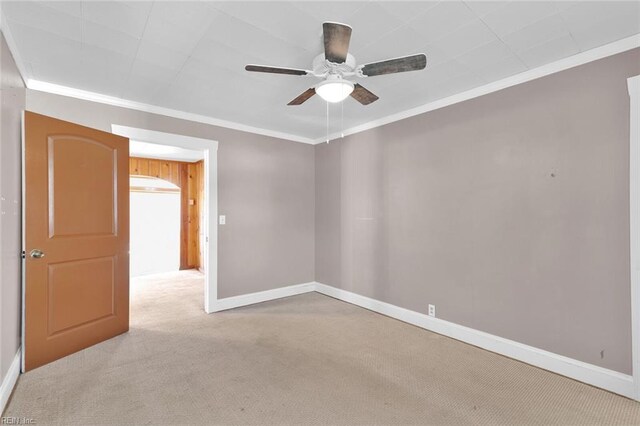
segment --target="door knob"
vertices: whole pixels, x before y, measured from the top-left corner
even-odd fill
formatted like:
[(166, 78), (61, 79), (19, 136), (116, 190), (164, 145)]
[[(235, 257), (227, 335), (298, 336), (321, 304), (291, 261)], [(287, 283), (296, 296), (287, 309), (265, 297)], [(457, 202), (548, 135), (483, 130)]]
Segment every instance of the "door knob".
[(33, 258), (40, 259), (38, 258), (43, 258), (45, 255), (46, 254), (42, 251), (38, 249), (33, 249), (32, 251), (31, 249), (30, 256)]

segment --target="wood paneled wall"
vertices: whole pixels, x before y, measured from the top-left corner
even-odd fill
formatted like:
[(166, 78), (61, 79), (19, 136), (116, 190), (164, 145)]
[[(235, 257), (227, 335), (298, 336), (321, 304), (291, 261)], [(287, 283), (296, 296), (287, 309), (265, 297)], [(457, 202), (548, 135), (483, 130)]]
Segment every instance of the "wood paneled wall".
[(182, 168), (186, 167), (189, 163), (174, 161), (149, 159), (133, 157), (130, 157), (130, 175), (134, 175), (155, 177), (166, 180), (182, 188), (182, 184), (180, 172)]
[(203, 165), (203, 160), (195, 163), (188, 163), (187, 169), (188, 179), (188, 186), (187, 190), (188, 196), (188, 245), (187, 250), (188, 264), (194, 267), (202, 270), (204, 265), (203, 260), (203, 254), (200, 249), (202, 245), (200, 239), (203, 211), (202, 212), (204, 194)]
[(179, 187), (181, 191), (181, 218), (180, 269), (198, 269), (202, 270), (204, 265), (203, 261), (202, 244), (200, 240), (200, 231), (202, 224), (202, 207), (204, 195), (203, 166), (203, 161), (193, 163), (174, 161), (130, 157), (130, 175), (155, 177), (169, 181)]

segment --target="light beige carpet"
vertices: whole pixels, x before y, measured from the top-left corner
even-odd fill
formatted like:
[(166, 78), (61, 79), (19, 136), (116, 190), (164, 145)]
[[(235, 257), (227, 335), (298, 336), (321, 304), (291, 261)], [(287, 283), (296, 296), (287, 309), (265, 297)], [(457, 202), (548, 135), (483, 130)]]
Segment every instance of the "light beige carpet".
[(640, 404), (615, 395), (318, 294), (311, 293), (210, 315), (203, 313), (203, 281), (200, 274), (190, 271), (137, 280), (132, 284), (131, 332), (30, 372), (21, 377), (4, 416), (33, 418), (38, 424), (84, 425), (95, 424), (290, 424), (294, 425), (451, 424), (550, 424), (573, 425), (602, 424), (640, 424)]

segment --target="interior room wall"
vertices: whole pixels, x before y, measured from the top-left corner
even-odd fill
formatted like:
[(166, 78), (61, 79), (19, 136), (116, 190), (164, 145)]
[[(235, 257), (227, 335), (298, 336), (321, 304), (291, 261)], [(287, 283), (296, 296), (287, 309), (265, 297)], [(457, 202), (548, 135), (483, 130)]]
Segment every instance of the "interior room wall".
[(20, 346), (21, 300), (21, 261), (20, 257), (21, 245), (21, 113), (25, 106), (25, 86), (3, 36), (0, 32), (0, 100), (1, 104), (0, 123), (0, 272), (0, 379), (3, 380)]
[(218, 214), (226, 216), (226, 224), (218, 227), (218, 297), (222, 298), (314, 281), (314, 146), (180, 119), (31, 90), (27, 90), (26, 101), (28, 110), (110, 132), (112, 123), (121, 125), (215, 140), (219, 141), (217, 170), (218, 174)]
[(426, 314), (429, 304), (434, 304), (439, 318), (630, 375), (631, 371), (631, 333), (629, 255), (629, 102), (626, 79), (640, 73), (640, 49), (636, 49), (481, 97), (316, 146), (316, 281)]

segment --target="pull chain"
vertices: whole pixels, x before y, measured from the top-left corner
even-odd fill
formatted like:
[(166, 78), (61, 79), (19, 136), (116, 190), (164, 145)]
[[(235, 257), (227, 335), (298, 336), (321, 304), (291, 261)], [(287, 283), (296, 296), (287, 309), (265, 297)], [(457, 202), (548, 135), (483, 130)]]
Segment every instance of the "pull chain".
[(326, 102), (326, 142), (328, 145), (329, 141), (329, 102)]
[(344, 101), (342, 101), (341, 104), (341, 138), (344, 138)]

